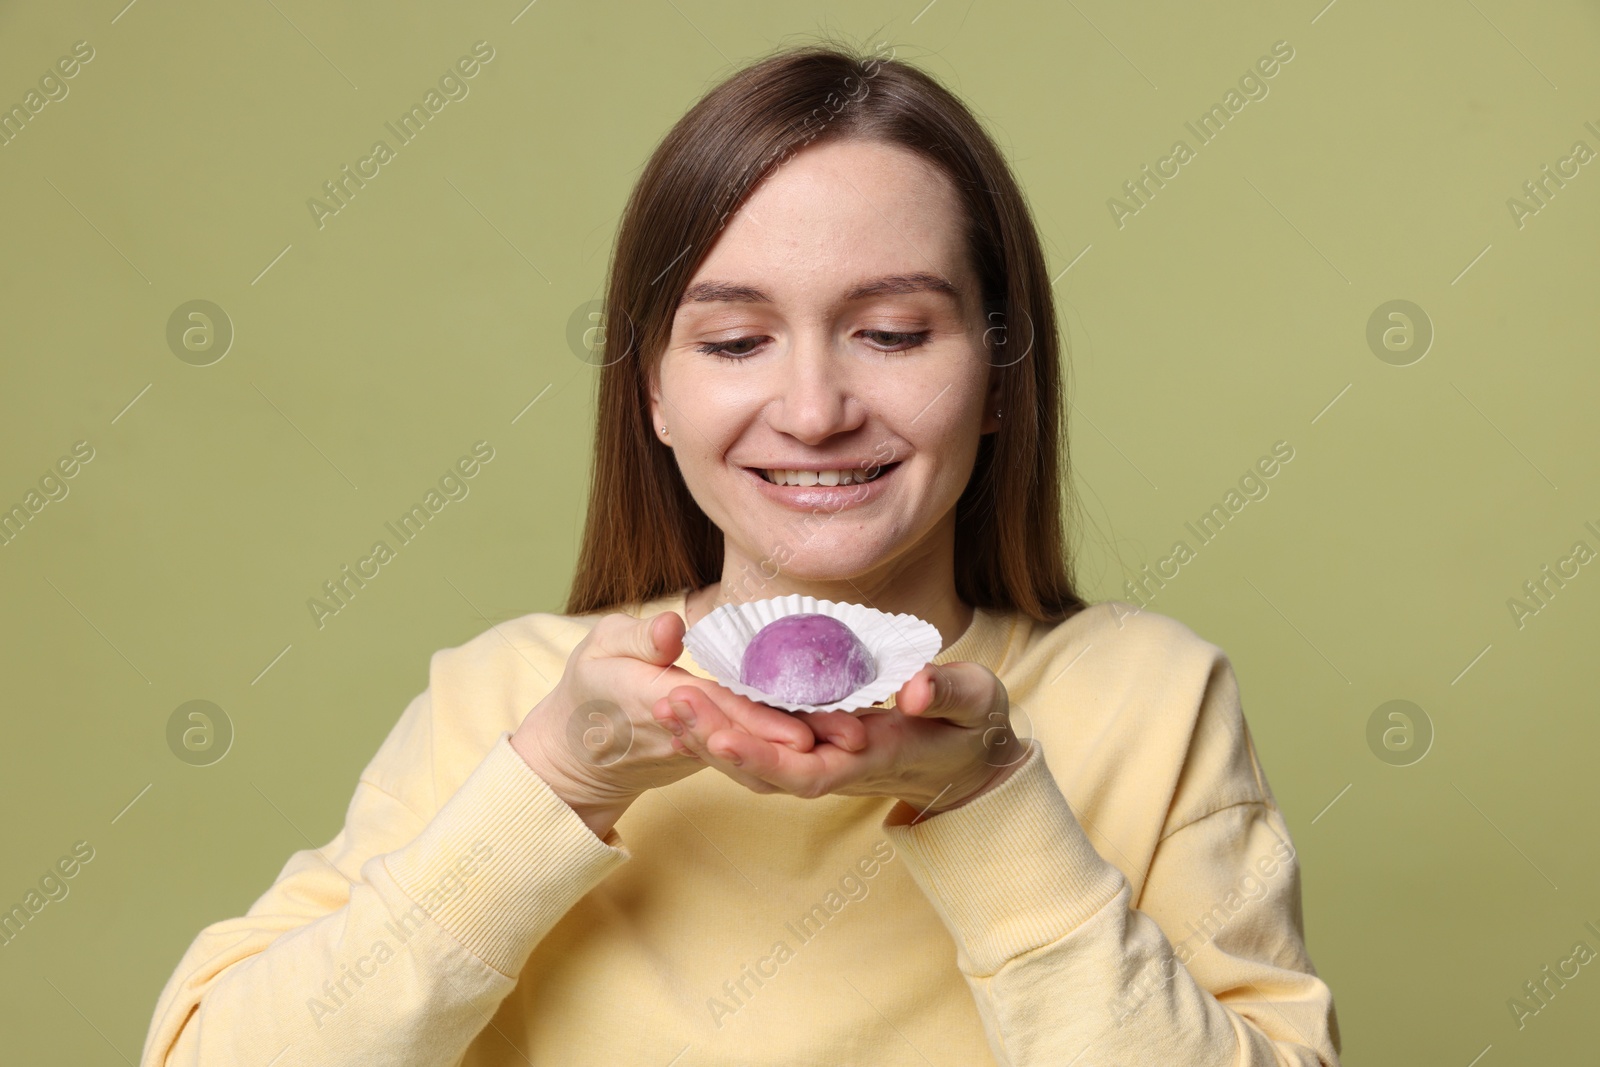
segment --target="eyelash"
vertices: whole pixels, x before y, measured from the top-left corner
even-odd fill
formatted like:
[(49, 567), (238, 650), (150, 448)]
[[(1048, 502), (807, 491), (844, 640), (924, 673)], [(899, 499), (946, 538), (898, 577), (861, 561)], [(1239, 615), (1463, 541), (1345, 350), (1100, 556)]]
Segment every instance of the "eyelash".
[[(876, 330), (869, 330), (862, 333), (898, 339), (902, 342), (908, 342), (904, 348), (886, 349), (876, 349), (887, 354), (906, 351), (925, 344), (931, 330), (911, 332)], [(731, 362), (744, 360), (751, 355), (749, 351), (737, 354), (726, 351), (727, 347), (756, 339), (749, 337), (743, 337), (724, 342), (702, 343), (696, 346), (696, 350), (705, 354), (714, 355)]]

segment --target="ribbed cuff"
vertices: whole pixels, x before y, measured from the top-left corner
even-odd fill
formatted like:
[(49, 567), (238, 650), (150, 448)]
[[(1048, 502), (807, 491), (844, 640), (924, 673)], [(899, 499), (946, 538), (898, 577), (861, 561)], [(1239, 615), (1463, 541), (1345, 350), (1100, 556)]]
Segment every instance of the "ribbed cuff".
[(507, 976), (516, 977), (539, 941), (581, 898), (632, 856), (614, 829), (603, 842), (509, 744), (509, 733), (502, 733), (481, 763), (413, 841), (385, 857), (386, 869), (425, 915), (444, 928), (482, 960)]
[(964, 951), (976, 976), (992, 975), (1009, 960), (1065, 937), (1111, 901), (1127, 882), (1120, 871), (1097, 854), (1049, 770), (1038, 740), (1031, 740), (1022, 764), (1000, 785), (964, 805), (905, 825), (895, 825), (887, 815), (882, 826), (891, 843), (905, 856), (909, 870)]

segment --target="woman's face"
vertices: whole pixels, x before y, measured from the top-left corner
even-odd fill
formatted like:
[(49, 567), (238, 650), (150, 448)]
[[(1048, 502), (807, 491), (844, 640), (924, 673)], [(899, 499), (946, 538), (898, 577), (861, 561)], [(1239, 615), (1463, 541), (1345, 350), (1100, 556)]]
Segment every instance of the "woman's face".
[[(651, 395), (657, 437), (663, 424), (690, 493), (725, 536), (725, 579), (742, 565), (770, 580), (780, 570), (797, 579), (881, 579), (938, 555), (938, 546), (953, 544), (954, 506), (970, 478), (981, 434), (997, 428), (981, 298), (961, 229), (958, 200), (941, 171), (908, 150), (880, 143), (838, 142), (807, 146), (766, 177), (727, 224), (680, 301)], [(775, 485), (762, 472), (785, 479), (803, 484)]]

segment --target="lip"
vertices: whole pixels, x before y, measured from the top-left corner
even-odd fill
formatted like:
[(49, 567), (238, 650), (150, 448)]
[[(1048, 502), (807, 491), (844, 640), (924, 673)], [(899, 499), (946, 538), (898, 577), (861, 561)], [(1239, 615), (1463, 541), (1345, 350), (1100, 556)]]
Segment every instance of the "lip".
[(758, 490), (770, 501), (795, 510), (808, 511), (819, 509), (835, 512), (869, 503), (885, 492), (885, 483), (894, 478), (903, 460), (884, 467), (883, 473), (873, 481), (845, 486), (794, 486), (780, 485), (767, 481), (759, 470), (752, 468), (741, 468), (754, 482)]

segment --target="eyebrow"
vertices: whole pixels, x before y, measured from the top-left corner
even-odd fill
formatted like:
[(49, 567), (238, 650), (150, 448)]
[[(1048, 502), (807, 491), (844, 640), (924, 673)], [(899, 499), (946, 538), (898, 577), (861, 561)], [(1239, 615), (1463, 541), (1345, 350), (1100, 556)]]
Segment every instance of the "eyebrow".
[[(956, 286), (942, 276), (925, 272), (887, 275), (853, 287), (844, 295), (847, 303), (878, 296), (910, 294), (920, 292), (933, 292), (946, 294), (959, 304), (964, 296)], [(679, 306), (694, 303), (732, 302), (739, 303), (772, 303), (772, 297), (764, 291), (754, 286), (718, 281), (702, 281), (687, 288), (679, 302)]]

